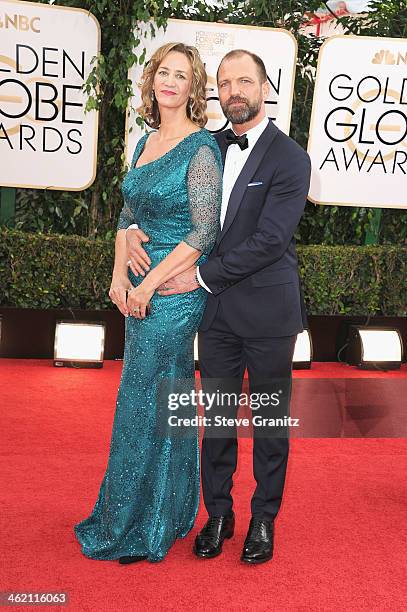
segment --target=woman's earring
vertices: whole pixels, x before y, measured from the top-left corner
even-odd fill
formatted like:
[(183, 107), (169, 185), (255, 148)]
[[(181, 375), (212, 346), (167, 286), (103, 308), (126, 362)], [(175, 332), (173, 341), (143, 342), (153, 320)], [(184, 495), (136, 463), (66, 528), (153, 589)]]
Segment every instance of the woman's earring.
[(191, 118), (193, 115), (193, 101), (191, 98), (189, 101), (189, 112)]
[(151, 92), (151, 96), (150, 96), (152, 101), (154, 102), (155, 98), (155, 94), (154, 89), (153, 88)]

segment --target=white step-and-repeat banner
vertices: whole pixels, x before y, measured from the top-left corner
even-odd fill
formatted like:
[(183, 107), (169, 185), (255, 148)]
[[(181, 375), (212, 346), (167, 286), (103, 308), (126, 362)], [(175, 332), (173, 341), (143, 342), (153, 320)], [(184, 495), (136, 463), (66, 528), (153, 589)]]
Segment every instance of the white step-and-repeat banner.
[(313, 170), (309, 197), (314, 203), (354, 206), (397, 208), (407, 208), (407, 40), (383, 38), (344, 36), (328, 38), (320, 48), (308, 146), (308, 151), (311, 157)]
[(98, 115), (97, 111), (84, 112), (87, 95), (81, 89), (91, 70), (91, 58), (100, 52), (100, 27), (94, 16), (85, 10), (27, 2), (0, 1), (0, 185), (82, 191), (93, 183), (96, 173), (98, 125)]

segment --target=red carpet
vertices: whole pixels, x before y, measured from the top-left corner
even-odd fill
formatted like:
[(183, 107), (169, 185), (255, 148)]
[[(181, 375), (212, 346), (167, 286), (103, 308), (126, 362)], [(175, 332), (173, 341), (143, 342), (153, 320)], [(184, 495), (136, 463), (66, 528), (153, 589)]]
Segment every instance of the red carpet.
[[(249, 517), (249, 501), (252, 488), (250, 440), (241, 440), (239, 465), (234, 488), (237, 529), (234, 539), (225, 543), (223, 555), (213, 560), (198, 560), (191, 553), (193, 537), (206, 516), (202, 507), (195, 529), (184, 541), (178, 541), (162, 563), (121, 566), (115, 561), (93, 561), (83, 556), (73, 534), (72, 525), (88, 515), (94, 504), (106, 463), (121, 363), (107, 362), (102, 370), (77, 370), (52, 368), (50, 361), (1, 359), (0, 366), (2, 432), (1, 471), (3, 475), (1, 509), (2, 535), (1, 591), (68, 591), (70, 599), (68, 609), (75, 611), (105, 612), (149, 610), (262, 611), (400, 611), (406, 608), (407, 443), (407, 439), (292, 439), (284, 502), (276, 527), (275, 557), (271, 563), (254, 567), (243, 566), (238, 560)], [(313, 370), (300, 376), (323, 374), (324, 368), (338, 372), (337, 366), (316, 363)], [(41, 610), (58, 609), (53, 606), (35, 606)], [(30, 608), (20, 606), (9, 609), (26, 610)]]

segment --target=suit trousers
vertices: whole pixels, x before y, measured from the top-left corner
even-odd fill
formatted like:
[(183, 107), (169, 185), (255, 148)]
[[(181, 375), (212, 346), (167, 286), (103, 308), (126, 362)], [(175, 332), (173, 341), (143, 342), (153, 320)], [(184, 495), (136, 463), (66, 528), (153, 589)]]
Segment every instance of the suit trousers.
[[(216, 390), (223, 392), (240, 394), (245, 368), (247, 367), (251, 395), (257, 392), (276, 392), (275, 380), (285, 381), (286, 395), (286, 411), (287, 417), (291, 392), (292, 372), (292, 361), (295, 344), (296, 335), (279, 337), (245, 338), (238, 336), (232, 331), (227, 322), (227, 313), (223, 311), (220, 299), (218, 309), (210, 328), (206, 331), (200, 331), (198, 337), (199, 361), (203, 391), (212, 393)], [(253, 427), (253, 472), (257, 484), (251, 502), (251, 513), (253, 517), (274, 521), (281, 504), (286, 474), (289, 449), (288, 428), (281, 437), (264, 433), (268, 428)], [(202, 484), (204, 501), (209, 516), (221, 516), (231, 514), (233, 503), (231, 493), (237, 462), (237, 428), (228, 426), (224, 438), (218, 430), (214, 436), (213, 427), (205, 429), (202, 445)], [(237, 415), (239, 406), (235, 404), (227, 408), (223, 407), (218, 410), (234, 419)], [(273, 417), (273, 407), (260, 408), (259, 416)]]

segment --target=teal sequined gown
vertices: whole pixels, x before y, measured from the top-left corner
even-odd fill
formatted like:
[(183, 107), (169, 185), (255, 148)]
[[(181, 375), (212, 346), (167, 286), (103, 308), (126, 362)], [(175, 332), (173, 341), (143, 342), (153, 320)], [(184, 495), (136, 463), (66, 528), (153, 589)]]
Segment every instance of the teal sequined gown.
[[(85, 555), (91, 559), (110, 560), (129, 555), (146, 555), (150, 561), (161, 561), (177, 538), (185, 536), (193, 526), (199, 504), (199, 453), (197, 430), (187, 437), (157, 436), (157, 396), (160, 379), (194, 379), (193, 340), (202, 316), (206, 301), (206, 291), (201, 288), (189, 293), (170, 296), (153, 295), (151, 302), (151, 314), (141, 321), (131, 316), (125, 319), (125, 344), (123, 368), (117, 399), (108, 463), (94, 508), (90, 516), (75, 526), (74, 531)], [(130, 169), (123, 182), (124, 205), (119, 218), (118, 229), (126, 228), (136, 222), (151, 239), (144, 245), (154, 267), (182, 241), (203, 252), (197, 264), (204, 262), (214, 243), (219, 227), (221, 196), (221, 157), (216, 141), (206, 129), (188, 135), (174, 148), (157, 160), (135, 168), (136, 162), (142, 151), (148, 135), (144, 135), (137, 144)], [(129, 270), (129, 277), (134, 287), (143, 280)]]

